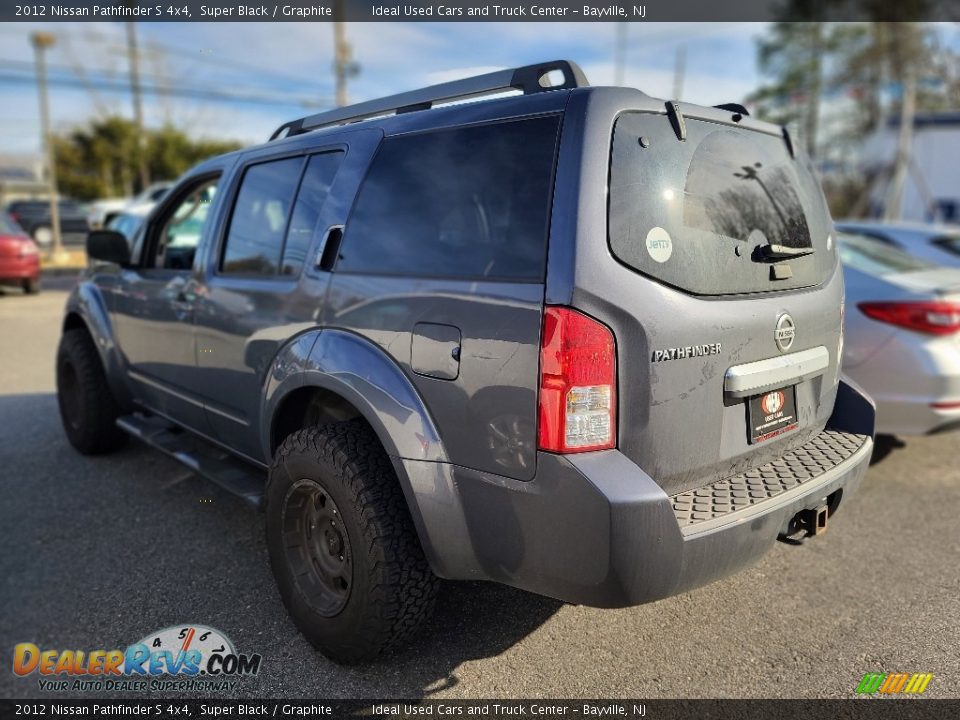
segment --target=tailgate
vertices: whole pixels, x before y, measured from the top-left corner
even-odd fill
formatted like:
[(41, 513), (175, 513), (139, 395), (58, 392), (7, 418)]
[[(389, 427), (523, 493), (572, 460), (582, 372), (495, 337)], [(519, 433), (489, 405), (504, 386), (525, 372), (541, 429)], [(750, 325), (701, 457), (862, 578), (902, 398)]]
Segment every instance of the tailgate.
[[(706, 111), (710, 121), (687, 114), (683, 141), (675, 124), (663, 113), (625, 112), (616, 117), (609, 157), (608, 226), (609, 254), (578, 251), (575, 304), (611, 326), (617, 339), (619, 409), (618, 447), (672, 495), (775, 461), (822, 430), (831, 414), (837, 391), (843, 288), (828, 210), (812, 170), (777, 130), (763, 132), (716, 120), (714, 111)], [(581, 236), (577, 246), (592, 242)]]

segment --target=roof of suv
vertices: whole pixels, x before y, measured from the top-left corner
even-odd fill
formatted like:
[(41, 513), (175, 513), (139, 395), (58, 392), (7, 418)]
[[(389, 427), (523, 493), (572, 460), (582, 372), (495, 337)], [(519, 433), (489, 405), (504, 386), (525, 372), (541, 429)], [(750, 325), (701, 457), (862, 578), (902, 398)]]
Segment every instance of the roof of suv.
[[(666, 102), (632, 88), (612, 87), (590, 87), (580, 68), (572, 61), (558, 60), (464, 79), (390, 96), (324, 112), (285, 123), (278, 128), (268, 142), (219, 156), (197, 166), (192, 172), (203, 172), (268, 146), (291, 149), (308, 148), (354, 131), (375, 129), (387, 136), (530, 115), (564, 111), (572, 93), (619, 93), (625, 105), (632, 109), (666, 114), (682, 115), (726, 123), (732, 118), (737, 124), (769, 134), (782, 135), (791, 144), (784, 128), (749, 117), (745, 108), (735, 104), (710, 107), (684, 103)], [(546, 83), (547, 75), (563, 72), (564, 83), (552, 85)]]

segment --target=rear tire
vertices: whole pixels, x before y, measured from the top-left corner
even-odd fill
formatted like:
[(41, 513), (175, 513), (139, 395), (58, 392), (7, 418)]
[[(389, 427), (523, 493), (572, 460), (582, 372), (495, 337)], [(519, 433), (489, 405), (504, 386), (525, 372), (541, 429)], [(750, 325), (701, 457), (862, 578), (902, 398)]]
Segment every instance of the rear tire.
[(37, 294), (40, 290), (40, 280), (37, 278), (26, 278), (22, 280), (22, 288), (25, 294)]
[(64, 428), (71, 445), (82, 454), (89, 455), (103, 454), (118, 449), (126, 441), (126, 434), (115, 425), (120, 412), (109, 388), (99, 355), (89, 334), (85, 329), (76, 328), (64, 332), (57, 352), (56, 371), (58, 403)]
[(266, 531), (271, 564), (282, 598), (297, 627), (316, 648), (336, 663), (353, 664), (369, 661), (406, 640), (432, 611), (439, 582), (428, 566), (391, 462), (371, 429), (361, 420), (305, 428), (289, 435), (278, 450), (270, 471), (266, 495)]

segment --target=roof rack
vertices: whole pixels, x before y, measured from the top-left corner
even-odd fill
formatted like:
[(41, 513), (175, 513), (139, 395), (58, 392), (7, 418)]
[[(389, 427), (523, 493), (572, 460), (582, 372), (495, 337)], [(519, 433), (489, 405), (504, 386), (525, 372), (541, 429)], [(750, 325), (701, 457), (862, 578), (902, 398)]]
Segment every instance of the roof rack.
[[(436, 103), (465, 99), (504, 92), (513, 89), (521, 90), (525, 95), (548, 91), (569, 89), (587, 86), (588, 82), (582, 70), (572, 61), (558, 60), (513, 69), (509, 69), (440, 84), (316, 114), (285, 123), (271, 135), (270, 140), (297, 135), (324, 127), (355, 122), (373, 117), (429, 109)], [(558, 70), (563, 76), (563, 83), (553, 83), (550, 75)]]

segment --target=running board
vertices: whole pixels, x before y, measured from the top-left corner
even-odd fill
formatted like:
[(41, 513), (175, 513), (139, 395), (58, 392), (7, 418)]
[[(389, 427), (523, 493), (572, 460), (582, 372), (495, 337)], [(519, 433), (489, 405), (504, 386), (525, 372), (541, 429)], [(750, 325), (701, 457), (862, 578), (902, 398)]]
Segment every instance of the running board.
[(196, 473), (206, 478), (258, 508), (262, 505), (265, 481), (264, 475), (246, 463), (214, 445), (186, 431), (173, 426), (163, 419), (138, 415), (126, 415), (117, 419), (117, 425), (132, 436), (176, 459)]

